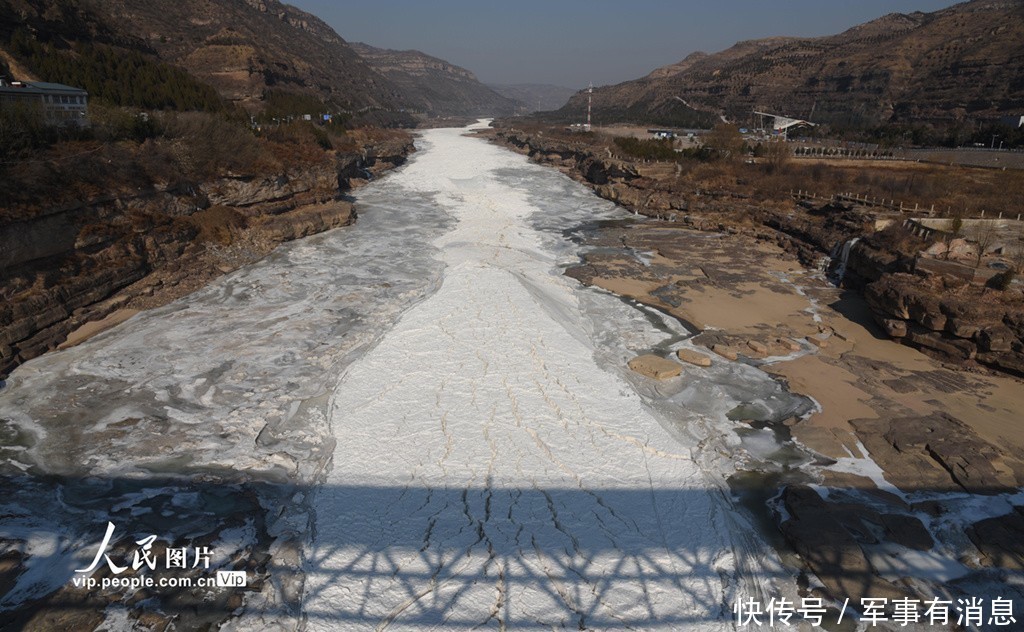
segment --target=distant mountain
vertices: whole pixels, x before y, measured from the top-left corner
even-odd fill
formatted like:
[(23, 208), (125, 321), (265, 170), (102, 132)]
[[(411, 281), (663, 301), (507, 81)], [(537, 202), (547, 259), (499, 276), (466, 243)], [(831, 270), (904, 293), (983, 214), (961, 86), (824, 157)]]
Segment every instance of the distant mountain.
[(401, 51), (377, 48), (363, 43), (352, 43), (352, 48), (377, 72), (384, 76), (402, 94), (405, 101), (411, 108), (436, 116), (507, 116), (515, 113), (523, 107), (513, 99), (503, 96), (478, 81), (474, 74), (468, 70), (415, 50)]
[(487, 84), (491, 89), (500, 94), (523, 104), (523, 113), (556, 110), (564, 106), (577, 90), (560, 86), (545, 84)]
[[(678, 125), (711, 124), (721, 115), (747, 122), (755, 109), (844, 125), (873, 125), (889, 122), (947, 122), (969, 118), (991, 118), (1003, 113), (1024, 113), (1024, 3), (1019, 0), (974, 0), (931, 13), (891, 14), (836, 35), (816, 38), (773, 38), (741, 42), (717, 54), (694, 53), (676, 64), (657, 69), (641, 79), (594, 89), (593, 112), (596, 121), (630, 121)], [(578, 94), (556, 116), (564, 120), (578, 120), (586, 108), (586, 95)]]
[[(139, 74), (119, 67), (117, 76), (105, 74), (118, 56), (136, 66), (147, 65), (145, 77), (168, 77), (174, 74), (153, 64), (165, 64), (185, 70), (201, 86), (189, 85), (189, 91), (200, 91), (203, 84), (213, 87), (221, 97), (254, 112), (277, 105), (307, 111), (324, 102), (344, 111), (383, 110), (412, 121), (412, 112), (438, 116), (512, 115), (523, 107), (480, 83), (470, 71), (416, 51), (392, 51), (348, 43), (319, 18), (276, 0), (0, 0), (0, 65), (27, 78), (54, 80), (55, 68), (64, 76), (80, 77), (90, 73), (94, 82), (128, 82)], [(133, 103), (142, 107), (154, 101), (141, 94)], [(125, 91), (147, 92), (139, 86), (123, 86)], [(84, 56), (82, 46), (91, 47)]]
[(198, 79), (213, 86), (224, 98), (255, 109), (270, 89), (310, 94), (343, 108), (400, 107), (401, 97), (397, 90), (372, 69), (331, 28), (313, 15), (273, 0), (0, 0), (0, 32), (26, 29), (42, 41), (64, 49), (73, 43), (108, 44), (155, 56), (159, 60), (184, 69)]

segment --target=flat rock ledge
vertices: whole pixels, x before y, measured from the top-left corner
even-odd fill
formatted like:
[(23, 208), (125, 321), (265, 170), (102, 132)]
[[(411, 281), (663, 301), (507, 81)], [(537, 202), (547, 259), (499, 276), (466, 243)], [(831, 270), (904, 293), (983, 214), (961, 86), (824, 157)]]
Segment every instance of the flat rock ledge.
[(676, 353), (677, 357), (682, 361), (694, 365), (702, 367), (707, 367), (711, 366), (712, 362), (710, 357), (700, 352), (689, 349), (679, 349)]
[(681, 375), (682, 367), (680, 364), (653, 354), (646, 354), (634, 358), (628, 362), (628, 367), (632, 370), (640, 374), (653, 379), (662, 380)]

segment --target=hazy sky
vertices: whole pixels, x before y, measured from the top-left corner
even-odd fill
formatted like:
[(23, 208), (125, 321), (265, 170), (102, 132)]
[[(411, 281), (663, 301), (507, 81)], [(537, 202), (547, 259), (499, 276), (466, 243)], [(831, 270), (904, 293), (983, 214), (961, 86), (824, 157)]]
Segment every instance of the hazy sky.
[(456, 0), (364, 0), (360, 2), (327, 0), (287, 0), (292, 4), (322, 18), (347, 41), (360, 41), (383, 48), (416, 49), (472, 70), (485, 83), (547, 83), (574, 88), (615, 83), (643, 76), (655, 68), (676, 62), (695, 51), (716, 52), (740, 40), (779, 35), (812, 36), (832, 34), (891, 12), (933, 11), (956, 3), (949, 0), (684, 0), (508, 0), (504, 2)]

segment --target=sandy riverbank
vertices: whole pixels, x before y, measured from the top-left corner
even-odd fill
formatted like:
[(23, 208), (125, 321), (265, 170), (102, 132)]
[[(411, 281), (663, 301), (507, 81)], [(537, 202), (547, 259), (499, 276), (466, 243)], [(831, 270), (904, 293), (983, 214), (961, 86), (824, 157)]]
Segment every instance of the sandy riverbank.
[[(778, 247), (747, 236), (702, 233), (655, 222), (601, 230), (591, 245), (601, 247), (568, 272), (569, 276), (671, 313), (703, 331), (693, 342), (740, 355), (737, 361), (752, 363), (785, 382), (791, 391), (814, 399), (820, 409), (801, 419), (786, 420), (784, 431), (816, 458), (787, 475), (791, 480), (763, 497), (776, 496), (787, 511), (775, 516), (784, 535), (833, 596), (870, 597), (915, 594), (921, 579), (945, 582), (1018, 566), (1013, 542), (1021, 528), (1019, 490), (1024, 483), (1024, 464), (1017, 457), (1024, 449), (1024, 427), (1018, 415), (1024, 408), (1024, 382), (1006, 375), (950, 368), (916, 350), (887, 340), (872, 320), (862, 297), (830, 285), (819, 271), (806, 270)], [(843, 578), (860, 569), (873, 578), (854, 587)], [(842, 557), (830, 561), (816, 551), (842, 549)], [(1008, 536), (989, 546), (993, 529)], [(823, 498), (802, 486), (809, 478)], [(715, 363), (732, 361), (719, 354), (709, 353)], [(624, 245), (634, 256), (611, 253)], [(800, 352), (786, 348), (799, 342)]]
[(64, 343), (60, 344), (57, 348), (62, 350), (79, 344), (90, 338), (111, 328), (127, 320), (140, 312), (136, 309), (121, 309), (113, 312), (100, 320), (87, 322), (70, 333)]
[[(627, 244), (641, 259), (609, 255), (588, 255), (585, 264), (569, 273), (585, 282), (662, 309), (704, 330), (713, 331), (743, 346), (740, 338), (768, 343), (778, 338), (821, 339), (825, 345), (809, 345), (812, 354), (766, 364), (765, 370), (785, 378), (794, 391), (816, 398), (824, 410), (806, 420), (806, 427), (839, 431), (838, 442), (848, 445), (853, 432), (848, 420), (896, 413), (927, 414), (944, 411), (954, 415), (989, 442), (1014, 451), (1024, 449), (1024, 424), (1017, 422), (1018, 411), (1024, 410), (1024, 381), (1000, 374), (954, 370), (914, 349), (891, 342), (872, 321), (864, 302), (852, 293), (826, 284), (821, 274), (807, 271), (777, 246), (740, 235), (716, 235), (654, 224), (604, 232), (593, 245)], [(807, 434), (807, 444), (825, 454), (843, 455), (837, 446), (811, 437), (817, 430)]]

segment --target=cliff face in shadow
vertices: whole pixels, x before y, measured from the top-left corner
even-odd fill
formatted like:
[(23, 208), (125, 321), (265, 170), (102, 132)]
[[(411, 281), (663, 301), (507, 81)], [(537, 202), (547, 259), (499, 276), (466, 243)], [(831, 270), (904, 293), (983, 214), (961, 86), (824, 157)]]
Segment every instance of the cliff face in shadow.
[[(138, 310), (162, 304), (193, 291), (215, 277), (265, 255), (280, 243), (355, 222), (355, 208), (341, 195), (380, 172), (402, 163), (414, 147), (407, 136), (364, 146), (363, 151), (327, 153), (320, 161), (274, 173), (222, 176), (195, 183), (163, 184), (137, 191), (112, 191), (3, 222), (0, 234), (0, 293), (4, 299), (0, 308), (0, 375), (6, 375), (17, 365), (67, 342), (71, 333), (94, 320), (112, 324)], [(70, 342), (87, 338), (87, 332), (79, 332)]]

